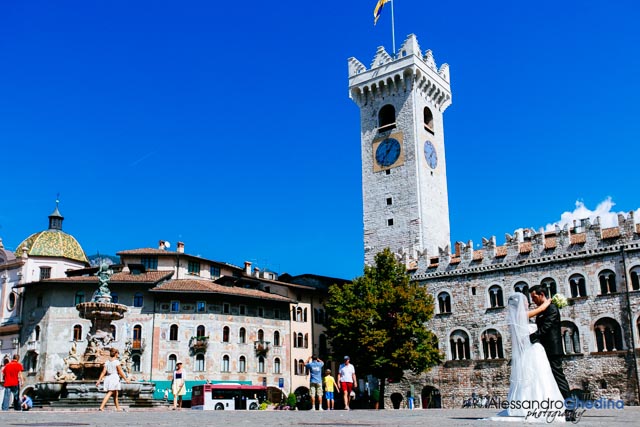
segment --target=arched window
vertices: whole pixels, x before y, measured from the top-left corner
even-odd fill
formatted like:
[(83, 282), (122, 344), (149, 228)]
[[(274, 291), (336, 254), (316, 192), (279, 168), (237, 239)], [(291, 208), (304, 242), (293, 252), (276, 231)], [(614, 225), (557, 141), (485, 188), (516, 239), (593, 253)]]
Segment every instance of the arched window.
[(222, 359), (222, 366), (221, 368), (222, 372), (230, 372), (229, 364), (229, 360), (230, 360), (228, 355), (224, 355)]
[(132, 356), (132, 371), (135, 372), (140, 372), (141, 370), (141, 358), (139, 354), (136, 354)]
[(140, 349), (142, 346), (142, 326), (138, 324), (139, 325), (135, 325), (133, 329), (132, 346), (133, 349)]
[(617, 291), (616, 286), (616, 276), (614, 272), (610, 270), (605, 270), (600, 272), (598, 276), (600, 285), (601, 295), (606, 295), (618, 292)]
[(257, 335), (258, 341), (264, 341), (264, 331), (261, 329), (259, 329)]
[(80, 324), (76, 324), (73, 328), (73, 341), (82, 341), (82, 327)]
[(280, 374), (281, 372), (281, 363), (279, 358), (275, 358), (274, 361), (274, 373), (276, 374)]
[(484, 359), (491, 359), (504, 358), (501, 334), (497, 330), (493, 329), (489, 329), (484, 331), (481, 337)]
[(136, 307), (142, 307), (143, 305), (143, 294), (139, 292), (135, 294), (133, 300), (133, 306)]
[(198, 325), (196, 329), (196, 336), (198, 337), (202, 337), (206, 336), (206, 332), (205, 327), (204, 325)]
[(390, 129), (395, 128), (396, 118), (395, 108), (392, 105), (388, 104), (383, 106), (380, 110), (378, 114), (378, 123), (379, 131), (387, 130)]
[(303, 313), (302, 308), (298, 307), (296, 310), (296, 321), (301, 322), (303, 321)]
[(561, 321), (561, 333), (563, 341), (563, 345), (565, 354), (577, 354), (582, 353), (580, 345), (580, 341), (579, 332), (577, 326), (573, 323), (569, 321)]
[(263, 356), (259, 356), (258, 359), (258, 371), (256, 372), (263, 373), (265, 372), (265, 359)]
[(548, 294), (549, 298), (552, 298), (556, 293), (557, 295), (557, 287), (556, 282), (554, 279), (550, 278), (546, 278), (541, 281), (541, 286), (547, 289)]
[(302, 333), (298, 333), (297, 336), (297, 340), (296, 347), (301, 348), (305, 347), (304, 346), (304, 338)]
[(620, 326), (616, 320), (606, 317), (597, 321), (594, 326), (597, 349), (598, 352), (616, 351), (623, 350), (622, 334)]
[(110, 332), (114, 341), (117, 339), (117, 331), (116, 326), (112, 324), (109, 328), (110, 330)]
[(442, 292), (438, 294), (439, 313), (451, 313), (451, 298), (448, 292)]
[(305, 364), (303, 360), (302, 359), (298, 361), (298, 375), (305, 375)]
[(239, 343), (241, 344), (245, 344), (246, 342), (246, 329), (244, 328), (240, 328), (239, 331)]
[(307, 308), (305, 308), (303, 312), (303, 318), (304, 320), (302, 321), (307, 322), (308, 317), (307, 316)]
[(327, 337), (325, 334), (320, 334), (319, 337), (319, 354), (323, 356), (322, 359), (325, 359), (328, 352)]
[(200, 353), (196, 354), (194, 371), (205, 371), (205, 359), (204, 354)]
[(586, 281), (584, 277), (580, 274), (574, 274), (569, 278), (570, 292), (572, 298), (583, 297), (587, 297), (586, 288)]
[(238, 370), (240, 372), (246, 372), (246, 358), (245, 356), (241, 356), (239, 357)]
[(170, 326), (169, 336), (169, 340), (172, 341), (177, 341), (178, 339), (178, 325), (174, 324)]
[(307, 332), (304, 336), (304, 348), (309, 348), (309, 335)]
[(530, 298), (528, 285), (525, 281), (520, 281), (514, 285), (514, 290), (515, 292), (519, 292), (525, 295), (527, 299), (527, 302), (530, 303)]
[(273, 340), (273, 345), (276, 346), (280, 346), (280, 335), (279, 331), (275, 331), (274, 333)]
[(223, 342), (229, 342), (229, 336), (230, 330), (228, 326), (224, 326), (223, 329)]
[(470, 360), (470, 343), (468, 334), (462, 330), (456, 330), (452, 332), (450, 338), (451, 360)]
[(504, 307), (504, 302), (502, 288), (498, 285), (493, 285), (488, 289), (489, 295), (490, 308), (495, 308)]
[(423, 115), (424, 117), (424, 128), (432, 133), (434, 132), (433, 121), (433, 115), (431, 111), (428, 107), (424, 107)]
[(40, 335), (41, 329), (39, 325), (36, 325), (34, 331), (34, 341), (39, 341), (40, 337)]
[(638, 267), (633, 267), (630, 272), (631, 284), (632, 290), (640, 290), (640, 267), (636, 266)]
[(75, 305), (79, 304), (84, 302), (84, 296), (85, 296), (83, 291), (77, 291), (75, 295)]
[(174, 371), (176, 367), (177, 360), (177, 356), (174, 354), (170, 354), (168, 358), (167, 369), (169, 371)]

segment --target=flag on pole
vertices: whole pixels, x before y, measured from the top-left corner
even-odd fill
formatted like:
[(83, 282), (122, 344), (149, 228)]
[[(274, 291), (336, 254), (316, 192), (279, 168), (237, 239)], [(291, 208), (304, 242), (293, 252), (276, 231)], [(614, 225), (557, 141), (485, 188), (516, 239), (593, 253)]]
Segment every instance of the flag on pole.
[(376, 25), (377, 21), (378, 20), (384, 5), (393, 0), (378, 0), (378, 1), (374, 10), (374, 25)]

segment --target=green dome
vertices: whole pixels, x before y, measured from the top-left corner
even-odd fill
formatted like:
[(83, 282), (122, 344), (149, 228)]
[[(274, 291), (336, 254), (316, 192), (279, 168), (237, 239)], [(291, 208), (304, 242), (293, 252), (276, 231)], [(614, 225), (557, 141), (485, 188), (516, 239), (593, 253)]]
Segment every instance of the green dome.
[(61, 257), (89, 264), (88, 260), (82, 248), (76, 239), (72, 236), (60, 230), (51, 229), (33, 234), (26, 239), (16, 248), (15, 253), (16, 258), (20, 258), (24, 251), (25, 245), (27, 248), (27, 254), (31, 257), (35, 256), (46, 257)]

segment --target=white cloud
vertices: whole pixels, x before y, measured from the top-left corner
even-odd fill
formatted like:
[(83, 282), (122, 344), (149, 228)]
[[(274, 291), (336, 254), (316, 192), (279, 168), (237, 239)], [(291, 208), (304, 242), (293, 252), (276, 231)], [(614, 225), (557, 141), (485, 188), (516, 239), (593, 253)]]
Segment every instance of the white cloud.
[[(597, 216), (600, 217), (600, 223), (602, 228), (606, 228), (618, 226), (618, 214), (623, 214), (627, 216), (628, 212), (615, 212), (611, 209), (616, 205), (609, 196), (604, 201), (600, 202), (594, 210), (588, 209), (582, 201), (576, 201), (575, 208), (572, 212), (564, 212), (561, 216), (558, 222), (547, 224), (545, 228), (546, 232), (555, 230), (555, 226), (559, 225), (562, 229), (566, 223), (571, 227), (574, 220), (579, 223), (581, 219), (589, 218), (593, 224)], [(640, 208), (633, 212), (636, 224), (640, 218)]]

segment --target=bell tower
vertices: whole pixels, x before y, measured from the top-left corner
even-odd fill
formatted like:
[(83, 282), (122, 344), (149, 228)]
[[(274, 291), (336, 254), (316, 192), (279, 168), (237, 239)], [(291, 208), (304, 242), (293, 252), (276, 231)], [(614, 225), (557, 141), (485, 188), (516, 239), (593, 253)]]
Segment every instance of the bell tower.
[(443, 112), (451, 103), (450, 78), (448, 64), (442, 64), (438, 70), (431, 51), (422, 53), (414, 34), (408, 36), (395, 56), (389, 55), (383, 47), (379, 47), (369, 70), (355, 58), (348, 59), (350, 98), (360, 107), (365, 263), (371, 265), (376, 254), (387, 247), (404, 258), (407, 263), (422, 255), (438, 256), (438, 249), (450, 246), (450, 233), (443, 123)]

